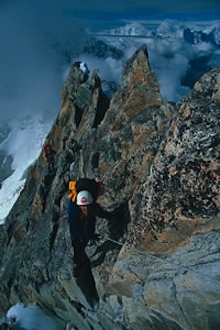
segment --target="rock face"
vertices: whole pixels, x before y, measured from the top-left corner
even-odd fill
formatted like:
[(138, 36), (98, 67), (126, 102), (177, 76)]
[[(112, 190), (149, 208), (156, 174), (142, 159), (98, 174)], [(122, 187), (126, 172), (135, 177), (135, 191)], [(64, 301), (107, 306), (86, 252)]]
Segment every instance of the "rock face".
[[(73, 65), (63, 88), (61, 110), (47, 138), (56, 150), (56, 173), (47, 173), (42, 153), (30, 171), (24, 189), (0, 231), (2, 253), (0, 257), (0, 310), (4, 312), (17, 302), (34, 303), (52, 312), (65, 323), (69, 322), (79, 329), (150, 329), (188, 329), (218, 329), (220, 325), (220, 212), (220, 134), (220, 70), (216, 69), (204, 75), (195, 85), (191, 93), (177, 104), (163, 104), (155, 75), (150, 68), (146, 47), (141, 47), (124, 66), (121, 86), (110, 101), (102, 91), (100, 79), (95, 71), (87, 82), (83, 73)], [(75, 180), (80, 177), (101, 178), (105, 184), (105, 194), (99, 198), (99, 205), (114, 214), (112, 221), (97, 218), (97, 231), (104, 237), (97, 245), (86, 249), (91, 261), (91, 272), (83, 273), (77, 284), (72, 278), (72, 252), (68, 228), (66, 209), (69, 180)], [(63, 149), (63, 139), (67, 142)]]

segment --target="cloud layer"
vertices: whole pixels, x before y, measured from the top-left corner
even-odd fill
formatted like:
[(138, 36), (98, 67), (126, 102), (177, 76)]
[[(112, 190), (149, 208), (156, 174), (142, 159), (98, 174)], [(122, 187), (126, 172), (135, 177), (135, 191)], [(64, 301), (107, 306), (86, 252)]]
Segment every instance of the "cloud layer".
[[(205, 10), (206, 14), (214, 9), (220, 11), (220, 3), (215, 0), (192, 0), (179, 1), (173, 0), (159, 1), (141, 0), (137, 1), (129, 0), (111, 0), (106, 1), (100, 0), (91, 1), (87, 0), (76, 1), (68, 0), (12, 0), (0, 2), (0, 38), (1, 42), (0, 63), (0, 105), (1, 121), (8, 121), (13, 117), (35, 112), (42, 113), (49, 116), (59, 111), (63, 69), (67, 62), (62, 53), (57, 49), (61, 47), (67, 54), (71, 43), (71, 53), (79, 54), (84, 44), (85, 29), (92, 29), (102, 21), (102, 29), (105, 24), (118, 24), (119, 20), (125, 19), (135, 12), (147, 13), (153, 10), (154, 14), (164, 12), (182, 12), (195, 11), (195, 20), (198, 11)], [(110, 73), (112, 62), (108, 69)], [(99, 64), (96, 58), (95, 63)]]

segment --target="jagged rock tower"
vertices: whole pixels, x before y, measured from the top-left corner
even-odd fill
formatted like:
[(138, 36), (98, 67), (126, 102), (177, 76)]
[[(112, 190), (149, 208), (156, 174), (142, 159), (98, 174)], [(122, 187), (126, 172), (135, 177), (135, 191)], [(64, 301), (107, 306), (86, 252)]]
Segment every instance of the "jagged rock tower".
[[(155, 75), (150, 67), (146, 48), (142, 46), (124, 66), (121, 86), (110, 101), (104, 93), (96, 71), (87, 82), (83, 73), (73, 65), (63, 87), (61, 110), (47, 138), (56, 150), (56, 173), (49, 175), (45, 170), (45, 164), (42, 153), (29, 173), (24, 189), (0, 231), (2, 253), (0, 257), (0, 309), (3, 313), (11, 306), (20, 301), (27, 303), (33, 302), (51, 311), (65, 323), (70, 322), (79, 329), (128, 329), (132, 330), (185, 329), (218, 329), (220, 325), (220, 217), (219, 213), (220, 201), (220, 135), (220, 68), (204, 75), (196, 84), (191, 93), (177, 104), (171, 103), (163, 104)], [(77, 284), (72, 278), (72, 252), (67, 222), (66, 207), (69, 180), (75, 180), (80, 177), (101, 178), (105, 183), (105, 194), (98, 200), (101, 206), (114, 214), (112, 221), (97, 219), (97, 230), (104, 238), (98, 245), (87, 249), (91, 262), (91, 272), (82, 275)], [(63, 138), (67, 142), (63, 149)]]

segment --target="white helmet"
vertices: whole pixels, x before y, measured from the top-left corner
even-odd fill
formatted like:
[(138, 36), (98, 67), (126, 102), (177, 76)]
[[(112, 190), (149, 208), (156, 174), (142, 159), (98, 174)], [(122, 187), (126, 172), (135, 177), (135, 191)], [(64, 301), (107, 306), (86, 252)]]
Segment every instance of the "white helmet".
[(85, 190), (81, 191), (77, 194), (77, 205), (88, 205), (92, 203), (93, 201), (92, 195), (87, 191)]

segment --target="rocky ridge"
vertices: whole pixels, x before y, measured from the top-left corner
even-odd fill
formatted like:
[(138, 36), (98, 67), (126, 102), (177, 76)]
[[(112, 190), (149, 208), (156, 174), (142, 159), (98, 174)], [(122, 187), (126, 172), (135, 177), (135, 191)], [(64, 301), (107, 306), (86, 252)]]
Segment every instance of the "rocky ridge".
[[(61, 110), (47, 138), (57, 151), (56, 164), (56, 173), (49, 175), (46, 170), (42, 152), (29, 174), (24, 189), (0, 231), (2, 252), (0, 258), (0, 309), (3, 313), (16, 302), (35, 303), (52, 312), (65, 323), (72, 324), (73, 329), (178, 329), (217, 329), (220, 325), (220, 278), (219, 274), (220, 264), (219, 243), (220, 216), (219, 212), (220, 146), (220, 69), (214, 69), (203, 76), (195, 85), (191, 93), (177, 104), (171, 103), (163, 104), (156, 77), (149, 64), (147, 50), (143, 45), (127, 62), (123, 70), (121, 87), (110, 100), (102, 91), (100, 79), (95, 71), (87, 82), (83, 73), (73, 65), (63, 87)], [(111, 221), (97, 218), (97, 231), (104, 237), (97, 245), (87, 249), (91, 262), (91, 272), (82, 274), (77, 284), (71, 277), (73, 252), (71, 248), (65, 207), (68, 193), (68, 182), (84, 176), (101, 178), (105, 183), (105, 194), (99, 198), (100, 205), (115, 215)], [(62, 140), (67, 137), (66, 148), (62, 148)]]

